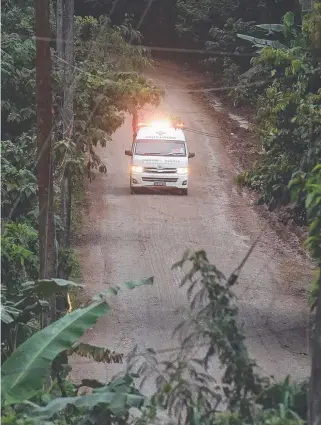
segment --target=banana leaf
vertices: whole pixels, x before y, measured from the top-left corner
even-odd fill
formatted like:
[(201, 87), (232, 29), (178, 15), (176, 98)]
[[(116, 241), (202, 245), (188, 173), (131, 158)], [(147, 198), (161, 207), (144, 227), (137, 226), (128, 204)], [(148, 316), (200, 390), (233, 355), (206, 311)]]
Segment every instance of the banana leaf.
[(95, 388), (91, 394), (82, 396), (56, 398), (43, 407), (36, 408), (30, 415), (41, 423), (57, 414), (61, 412), (69, 405), (82, 409), (87, 408), (89, 409), (99, 405), (107, 407), (115, 416), (122, 416), (127, 413), (129, 409), (133, 407), (140, 408), (142, 407), (146, 398), (134, 387), (132, 378), (128, 375), (119, 378), (104, 386)]
[(83, 288), (83, 285), (78, 284), (68, 280), (61, 279), (55, 278), (57, 279), (45, 279), (33, 281), (27, 281), (21, 285), (22, 292), (25, 294), (32, 292), (33, 293), (35, 292), (44, 296), (45, 297), (50, 297), (52, 294), (60, 292), (69, 291), (74, 288), (78, 288), (79, 289)]
[(88, 358), (92, 359), (96, 362), (101, 362), (110, 364), (111, 363), (115, 363), (119, 364), (123, 363), (123, 353), (117, 353), (105, 347), (97, 346), (88, 343), (78, 342), (72, 346), (70, 349), (65, 352), (69, 356), (76, 354), (79, 356)]
[(15, 319), (14, 318), (21, 312), (13, 306), (4, 304), (1, 304), (1, 322), (8, 324), (14, 322)]
[(134, 289), (143, 285), (149, 285), (153, 284), (154, 280), (154, 277), (149, 277), (151, 278), (147, 278), (135, 281), (129, 281), (124, 283), (120, 286), (111, 287), (95, 295), (93, 298), (94, 301), (100, 300), (105, 298), (106, 296), (111, 295), (117, 295), (119, 291), (123, 288), (128, 289)]
[(5, 402), (10, 403), (22, 402), (31, 398), (42, 388), (48, 370), (52, 362), (59, 353), (69, 348), (82, 336), (86, 329), (91, 328), (101, 316), (108, 312), (109, 308), (107, 303), (102, 300), (99, 302), (94, 302), (87, 307), (78, 309), (55, 322), (35, 334), (21, 345), (18, 348), (2, 365), (2, 397)]
[[(42, 389), (47, 372), (51, 364), (58, 354), (71, 348), (80, 338), (87, 329), (92, 327), (100, 317), (109, 311), (109, 305), (105, 302), (106, 295), (117, 294), (121, 287), (110, 288), (94, 297), (92, 304), (85, 308), (80, 308), (63, 317), (49, 326), (38, 332), (18, 347), (18, 349), (2, 364), (2, 399), (9, 404), (30, 400), (38, 391)], [(129, 289), (133, 289), (140, 286), (154, 283), (152, 277), (150, 278), (126, 283), (122, 285)], [(64, 284), (60, 285), (61, 281), (60, 279), (57, 286), (65, 286)]]
[(285, 26), (281, 24), (259, 24), (261, 25), (256, 25), (256, 27), (266, 30), (270, 32), (280, 32), (284, 33), (285, 29)]
[(237, 34), (238, 37), (245, 40), (252, 42), (256, 47), (260, 47), (262, 48), (268, 46), (272, 47), (276, 49), (287, 49), (287, 47), (278, 41), (277, 40), (273, 40), (261, 39), (246, 35), (241, 34)]

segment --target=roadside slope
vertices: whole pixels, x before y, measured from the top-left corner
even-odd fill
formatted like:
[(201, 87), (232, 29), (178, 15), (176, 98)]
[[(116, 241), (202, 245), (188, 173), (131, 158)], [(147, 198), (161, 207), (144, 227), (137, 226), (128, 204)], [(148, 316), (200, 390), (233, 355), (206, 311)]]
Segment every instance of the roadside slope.
[[(180, 258), (186, 248), (206, 250), (211, 261), (227, 275), (239, 264), (254, 240), (265, 229), (260, 242), (245, 266), (235, 290), (240, 310), (240, 319), (245, 325), (251, 355), (256, 359), (264, 374), (272, 374), (277, 378), (290, 374), (298, 378), (306, 376), (309, 372), (309, 360), (306, 346), (308, 315), (304, 290), (311, 278), (311, 264), (298, 252), (278, 236), (256, 212), (248, 198), (238, 194), (232, 182), (236, 169), (225, 149), (218, 125), (201, 102), (196, 100), (185, 89), (192, 81), (173, 68), (165, 66), (148, 71), (148, 75), (155, 83), (165, 88), (166, 96), (161, 109), (182, 118), (187, 127), (194, 130), (186, 133), (190, 149), (196, 156), (191, 162), (189, 196), (154, 193), (129, 195), (129, 159), (123, 153), (131, 145), (131, 123), (129, 119), (115, 135), (108, 147), (99, 151), (108, 168), (108, 175), (100, 175), (86, 188), (89, 210), (82, 236), (77, 243), (83, 267), (83, 273), (88, 295), (131, 279), (155, 275), (155, 286), (122, 293), (112, 300), (113, 314), (104, 318), (85, 337), (86, 341), (126, 354), (137, 344), (142, 348), (150, 347), (168, 354), (177, 347), (177, 342), (172, 340), (171, 332), (180, 320), (177, 308), (187, 305), (185, 295), (177, 286), (182, 275), (171, 271), (172, 264)], [(98, 364), (76, 357), (72, 363), (74, 380), (82, 379), (84, 369), (92, 379), (108, 380), (121, 366)]]

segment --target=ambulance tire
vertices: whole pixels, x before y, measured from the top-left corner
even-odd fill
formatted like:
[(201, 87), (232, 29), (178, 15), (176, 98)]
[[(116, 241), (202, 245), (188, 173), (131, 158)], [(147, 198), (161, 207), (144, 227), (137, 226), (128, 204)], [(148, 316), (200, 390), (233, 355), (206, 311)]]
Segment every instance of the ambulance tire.
[(188, 189), (182, 189), (182, 194), (183, 196), (187, 196), (188, 194)]

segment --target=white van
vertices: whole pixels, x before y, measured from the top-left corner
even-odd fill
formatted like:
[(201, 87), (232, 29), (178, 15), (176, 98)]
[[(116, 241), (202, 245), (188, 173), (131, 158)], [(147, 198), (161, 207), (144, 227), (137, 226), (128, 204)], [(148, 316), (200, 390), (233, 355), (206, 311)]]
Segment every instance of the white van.
[(132, 194), (135, 193), (135, 189), (155, 187), (160, 188), (168, 188), (179, 189), (182, 194), (188, 195), (188, 159), (195, 157), (195, 153), (189, 153), (185, 137), (182, 129), (173, 127), (170, 123), (164, 122), (158, 122), (160, 123), (140, 124), (136, 139), (132, 146), (132, 150), (126, 150), (124, 154), (131, 157), (130, 182), (130, 189)]

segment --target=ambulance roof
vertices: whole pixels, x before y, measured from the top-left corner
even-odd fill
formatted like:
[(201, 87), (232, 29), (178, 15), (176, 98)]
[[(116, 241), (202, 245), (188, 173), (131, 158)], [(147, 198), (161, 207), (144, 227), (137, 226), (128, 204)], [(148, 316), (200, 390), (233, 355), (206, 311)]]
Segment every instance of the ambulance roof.
[(165, 140), (169, 140), (186, 141), (184, 133), (183, 133), (182, 129), (176, 129), (171, 127), (162, 129), (155, 128), (151, 126), (145, 126), (147, 127), (143, 127), (139, 128), (137, 135), (137, 140), (142, 139), (150, 139)]

